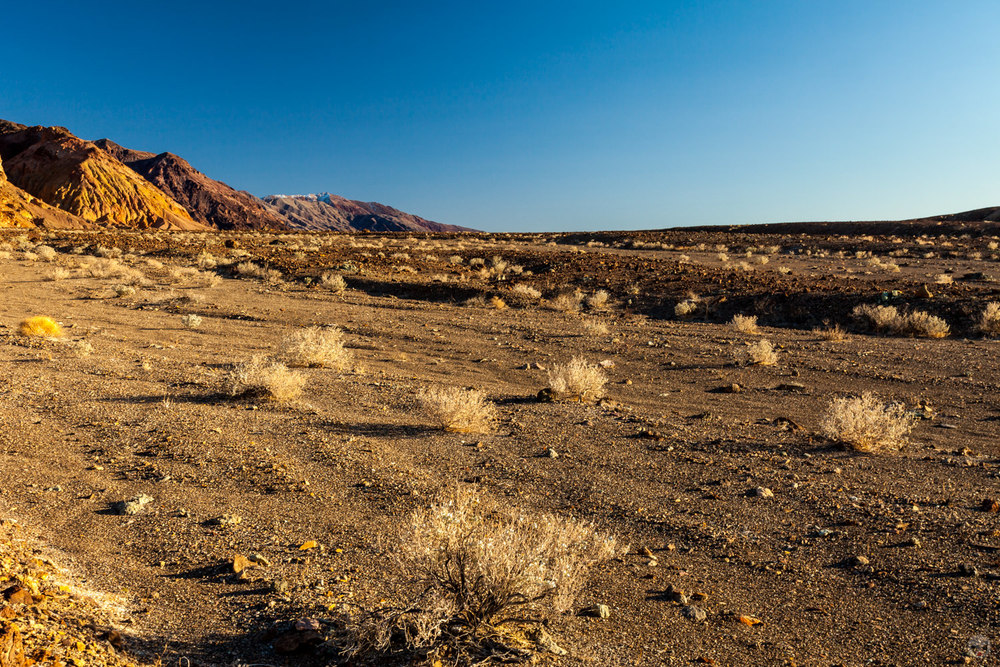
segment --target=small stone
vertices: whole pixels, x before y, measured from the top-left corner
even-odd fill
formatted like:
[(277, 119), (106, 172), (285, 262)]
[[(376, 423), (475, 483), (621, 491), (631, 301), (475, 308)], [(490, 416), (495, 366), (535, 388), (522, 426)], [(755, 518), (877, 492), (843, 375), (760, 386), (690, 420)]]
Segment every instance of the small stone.
[(584, 609), (582, 613), (587, 616), (598, 618), (605, 619), (610, 617), (610, 607), (604, 604), (597, 604), (593, 606)]
[(929, 608), (929, 603), (924, 600), (919, 600), (913, 605), (914, 609), (919, 610), (923, 610)]
[(869, 560), (866, 556), (857, 555), (853, 556), (847, 560), (847, 564), (851, 567), (863, 567), (869, 565)]
[(569, 652), (558, 646), (546, 630), (542, 627), (537, 627), (530, 636), (536, 643), (540, 650), (557, 655), (565, 655)]
[(558, 452), (554, 449), (549, 447), (546, 453), (546, 457), (554, 459), (559, 457), (559, 456)]
[(299, 550), (309, 550), (317, 547), (318, 543), (314, 540), (308, 540), (299, 546)]
[(125, 500), (117, 502), (112, 505), (112, 510), (119, 515), (136, 515), (142, 512), (146, 506), (153, 502), (154, 498), (145, 494), (140, 494), (129, 500)]
[(981, 508), (984, 512), (993, 513), (1000, 513), (1000, 502), (995, 499), (989, 498), (985, 498), (981, 504)]
[(763, 498), (773, 498), (774, 495), (771, 489), (764, 487), (756, 487), (748, 492), (748, 495), (752, 497)]
[(914, 547), (915, 548), (919, 548), (922, 546), (922, 542), (917, 538), (912, 536), (908, 541), (904, 543), (904, 546)]
[(27, 664), (24, 649), (22, 637), (19, 629), (17, 625), (0, 621), (0, 663), (5, 667), (20, 667)]
[(242, 555), (238, 554), (233, 557), (232, 564), (233, 572), (238, 574), (249, 568), (254, 566), (254, 563), (248, 558)]
[(248, 558), (253, 564), (259, 565), (263, 567), (270, 567), (272, 562), (263, 555), (259, 553), (252, 553)]
[(963, 576), (974, 577), (978, 577), (980, 574), (979, 570), (973, 565), (968, 563), (962, 563), (959, 567), (959, 573)]
[(707, 616), (706, 612), (701, 608), (695, 605), (689, 605), (683, 608), (682, 613), (684, 617), (694, 622), (702, 622), (706, 620)]
[(806, 386), (800, 383), (791, 382), (789, 383), (784, 383), (778, 384), (775, 388), (776, 391), (781, 391), (800, 392), (806, 390)]
[(239, 524), (242, 522), (242, 518), (237, 515), (224, 514), (209, 521), (212, 525), (229, 526), (234, 526)]
[(3, 591), (2, 595), (5, 600), (11, 604), (32, 604), (34, 599), (30, 590), (20, 585), (14, 585)]

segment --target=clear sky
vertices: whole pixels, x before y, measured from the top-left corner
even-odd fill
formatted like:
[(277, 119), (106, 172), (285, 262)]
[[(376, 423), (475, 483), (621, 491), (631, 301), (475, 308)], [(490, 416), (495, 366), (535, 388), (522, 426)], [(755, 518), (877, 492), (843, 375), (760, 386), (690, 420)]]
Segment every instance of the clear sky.
[(177, 152), (207, 174), (258, 195), (324, 192), (389, 204), (433, 220), (494, 231), (588, 230), (809, 220), (896, 219), (1000, 205), (1000, 3), (995, 0), (817, 0), (574, 2), (322, 2), (202, 1), (138, 2), (36, 0), (3, 4), (4, 59), (0, 65), (0, 117), (27, 124), (63, 125), (86, 139), (107, 137), (134, 149)]

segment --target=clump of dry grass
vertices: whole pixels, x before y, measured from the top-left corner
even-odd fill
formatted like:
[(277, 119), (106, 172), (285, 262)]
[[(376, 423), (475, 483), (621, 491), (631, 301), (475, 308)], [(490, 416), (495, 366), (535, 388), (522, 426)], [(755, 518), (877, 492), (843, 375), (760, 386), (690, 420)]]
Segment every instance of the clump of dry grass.
[(750, 364), (762, 366), (772, 366), (777, 364), (778, 357), (773, 345), (768, 339), (761, 339), (750, 346), (747, 350)]
[(942, 338), (948, 336), (950, 332), (950, 326), (942, 319), (922, 311), (913, 311), (901, 315), (896, 308), (892, 306), (862, 304), (855, 307), (852, 312), (855, 316), (865, 320), (877, 331), (929, 338)]
[(605, 290), (598, 290), (586, 298), (586, 304), (589, 310), (601, 310), (607, 307), (611, 295)]
[(446, 431), (461, 433), (486, 433), (491, 431), (497, 415), (494, 404), (481, 391), (474, 389), (464, 389), (457, 387), (433, 387), (422, 390), (417, 396), (418, 405), (425, 411)]
[(581, 322), (581, 327), (586, 334), (594, 336), (605, 336), (609, 334), (610, 330), (607, 324), (599, 320), (592, 320), (588, 319)]
[(539, 290), (526, 284), (518, 283), (513, 286), (511, 291), (516, 294), (531, 300), (537, 300), (541, 298), (542, 294)]
[(813, 329), (813, 333), (818, 336), (823, 340), (834, 342), (842, 342), (848, 339), (848, 333), (838, 324), (834, 324), (825, 328), (817, 328)]
[(43, 278), (47, 281), (59, 281), (70, 277), (70, 271), (61, 267), (54, 267), (45, 274)]
[(987, 335), (994, 336), (1000, 335), (1000, 302), (988, 302), (978, 322), (978, 329), (983, 333)]
[(607, 381), (607, 377), (598, 365), (589, 363), (583, 357), (573, 357), (568, 363), (554, 365), (552, 369), (548, 371), (548, 378), (549, 386), (554, 398), (577, 400), (584, 402), (593, 401), (602, 396), (603, 388)]
[(189, 329), (197, 329), (201, 327), (203, 323), (203, 317), (193, 313), (182, 316), (181, 321), (184, 326)]
[(352, 365), (353, 355), (343, 344), (343, 333), (341, 329), (334, 326), (320, 327), (316, 326), (297, 331), (286, 338), (282, 345), (282, 356), (289, 365), (296, 367), (317, 367), (344, 370)]
[(736, 314), (729, 323), (732, 326), (741, 333), (748, 334), (756, 334), (760, 333), (757, 322), (757, 316), (754, 315), (750, 316), (740, 314)]
[(62, 329), (58, 323), (50, 317), (44, 316), (34, 316), (22, 320), (19, 324), (19, 332), (23, 335), (33, 337), (58, 338), (64, 335)]
[(506, 308), (507, 306), (506, 302), (498, 296), (494, 295), (491, 298), (489, 303), (490, 307), (497, 310), (501, 310)]
[(327, 272), (322, 275), (319, 282), (320, 286), (328, 290), (337, 294), (342, 294), (346, 291), (347, 285), (345, 279), (339, 274)]
[(823, 436), (850, 446), (859, 451), (871, 452), (892, 449), (899, 449), (905, 444), (907, 435), (913, 427), (915, 419), (900, 403), (883, 403), (873, 394), (866, 392), (859, 397), (847, 397), (835, 398), (831, 403), (823, 419), (820, 429)]
[(553, 309), (564, 312), (580, 312), (585, 296), (583, 292), (577, 290), (573, 292), (564, 292), (557, 295), (552, 299), (551, 304)]
[(289, 370), (283, 363), (277, 362), (260, 355), (256, 355), (250, 359), (236, 365), (231, 371), (227, 380), (228, 393), (233, 396), (248, 396), (270, 399), (279, 402), (286, 402), (297, 399), (302, 393), (307, 379), (302, 374)]
[(420, 593), (404, 605), (356, 614), (347, 620), (347, 637), (343, 651), (347, 658), (374, 658), (404, 654), (427, 665), (442, 656), (452, 665), (486, 664), (490, 655), (513, 654), (509, 646), (523, 646), (523, 628), (539, 625), (550, 610), (561, 612), (570, 609), (594, 566), (613, 557), (618, 549), (616, 540), (601, 533), (588, 522), (546, 514), (531, 514), (473, 491), (458, 488), (450, 490), (430, 506), (413, 512), (399, 531), (397, 548), (393, 550), (397, 568)]
[(693, 314), (698, 309), (698, 302), (694, 299), (686, 299), (686, 300), (679, 302), (675, 305), (674, 312), (675, 316), (682, 318), (685, 318)]

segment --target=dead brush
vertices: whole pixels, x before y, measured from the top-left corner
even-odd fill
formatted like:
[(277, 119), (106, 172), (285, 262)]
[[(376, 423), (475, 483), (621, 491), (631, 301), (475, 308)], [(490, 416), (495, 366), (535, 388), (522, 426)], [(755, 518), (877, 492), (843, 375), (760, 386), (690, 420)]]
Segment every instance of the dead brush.
[(45, 316), (34, 316), (22, 320), (19, 324), (19, 331), (22, 335), (30, 337), (55, 338), (59, 338), (63, 336), (63, 331), (59, 324), (52, 318)]
[(735, 314), (730, 322), (730, 323), (738, 332), (746, 334), (759, 334), (760, 332), (757, 322), (757, 316), (754, 315), (750, 316), (739, 314)]
[(996, 336), (1000, 335), (1000, 302), (988, 302), (977, 323), (979, 331), (988, 336)]
[(764, 339), (760, 339), (747, 348), (747, 362), (749, 365), (762, 366), (773, 366), (777, 364), (778, 360), (777, 353), (771, 341)]
[(827, 410), (820, 426), (820, 431), (823, 436), (849, 446), (858, 451), (873, 452), (902, 448), (906, 441), (906, 437), (914, 425), (915, 417), (906, 411), (901, 403), (883, 403), (873, 393), (865, 392), (859, 397), (840, 397), (833, 400)]
[(811, 331), (822, 340), (833, 342), (842, 342), (848, 339), (848, 334), (840, 325), (835, 323), (831, 326), (827, 326), (823, 328), (815, 328)]
[(434, 387), (421, 390), (417, 396), (417, 403), (440, 427), (449, 432), (464, 433), (487, 433), (492, 431), (497, 417), (496, 408), (483, 392), (475, 389), (464, 389), (456, 387)]
[(307, 379), (302, 374), (288, 369), (283, 363), (277, 362), (261, 355), (256, 355), (250, 359), (235, 365), (228, 376), (226, 383), (227, 392), (232, 396), (249, 397), (272, 400), (281, 403), (291, 401), (301, 396)]
[(589, 363), (583, 357), (573, 357), (568, 363), (555, 365), (548, 372), (549, 391), (552, 399), (561, 400), (574, 400), (582, 402), (591, 402), (603, 396), (603, 388), (607, 381), (607, 377), (599, 366)]
[(582, 308), (583, 303), (586, 295), (582, 292), (578, 290), (571, 292), (563, 292), (555, 296), (551, 301), (551, 307), (555, 310), (563, 312), (579, 312)]
[(353, 357), (351, 351), (344, 347), (342, 330), (334, 326), (326, 327), (310, 327), (296, 332), (287, 337), (282, 344), (281, 356), (291, 367), (316, 367), (343, 370), (352, 367)]
[(397, 656), (420, 664), (479, 665), (528, 661), (541, 647), (541, 637), (553, 642), (541, 628), (551, 612), (567, 612), (584, 586), (593, 567), (615, 556), (618, 542), (599, 532), (589, 522), (547, 514), (532, 514), (462, 487), (447, 491), (430, 506), (413, 512), (400, 528), (393, 554), (396, 569), (419, 593), (402, 605), (369, 611), (361, 609), (346, 618), (340, 644), (342, 656), (350, 660), (376, 660)]

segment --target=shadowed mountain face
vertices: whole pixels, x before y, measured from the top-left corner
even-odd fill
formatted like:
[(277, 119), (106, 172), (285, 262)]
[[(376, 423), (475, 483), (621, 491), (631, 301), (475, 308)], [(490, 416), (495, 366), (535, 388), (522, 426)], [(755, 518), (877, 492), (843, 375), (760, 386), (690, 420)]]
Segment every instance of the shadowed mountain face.
[(222, 182), (210, 178), (194, 168), (185, 160), (169, 152), (158, 154), (127, 149), (107, 139), (100, 139), (94, 143), (171, 197), (186, 208), (194, 219), (213, 227), (228, 230), (268, 229), (283, 230), (290, 228), (285, 219), (264, 205), (262, 201), (247, 192), (239, 191)]
[(291, 226), (298, 229), (317, 231), (455, 232), (472, 230), (467, 228), (433, 222), (379, 203), (355, 201), (327, 193), (307, 195), (272, 195), (264, 198), (265, 203), (273, 210), (287, 219)]
[(2, 164), (0, 164), (0, 228), (31, 228), (39, 225), (52, 228), (83, 228), (88, 225), (80, 218), (50, 206), (25, 192), (7, 180)]
[(194, 220), (182, 206), (96, 145), (80, 139), (61, 127), (26, 127), (7, 122), (0, 126), (0, 152), (10, 183), (51, 205), (99, 226), (145, 229), (149, 228), (199, 230), (207, 227)]

